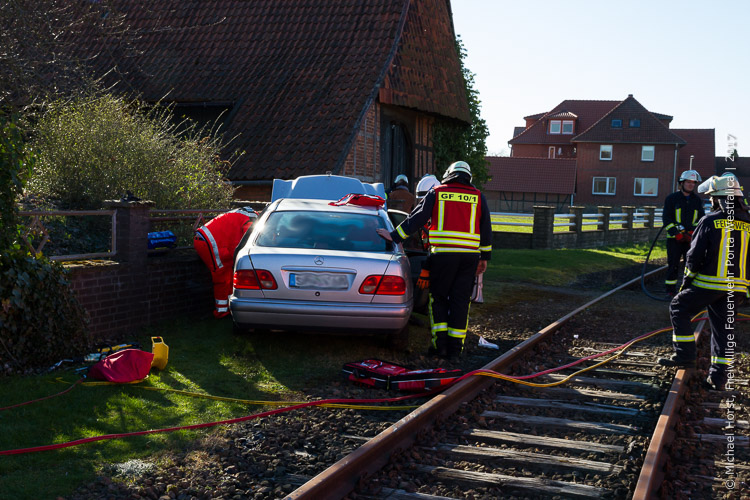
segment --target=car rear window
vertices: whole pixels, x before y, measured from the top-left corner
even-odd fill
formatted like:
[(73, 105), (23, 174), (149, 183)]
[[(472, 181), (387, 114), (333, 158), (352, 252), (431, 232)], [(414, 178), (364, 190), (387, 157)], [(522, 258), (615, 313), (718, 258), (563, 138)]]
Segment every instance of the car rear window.
[(391, 251), (392, 245), (376, 233), (376, 228), (385, 228), (385, 222), (381, 217), (374, 215), (333, 212), (316, 212), (286, 211), (270, 214), (256, 242), (257, 246), (284, 248), (306, 248), (378, 252)]

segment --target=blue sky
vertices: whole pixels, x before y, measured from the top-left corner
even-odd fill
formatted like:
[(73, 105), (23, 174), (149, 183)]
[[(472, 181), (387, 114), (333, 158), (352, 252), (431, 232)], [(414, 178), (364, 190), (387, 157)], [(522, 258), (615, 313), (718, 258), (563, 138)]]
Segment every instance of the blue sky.
[(475, 74), (475, 86), (482, 102), (481, 115), (489, 125), (488, 154), (506, 154), (514, 126), (524, 126), (524, 116), (549, 110), (566, 99), (624, 100), (630, 93), (649, 110), (673, 116), (671, 128), (715, 128), (717, 155), (724, 155), (728, 145), (727, 134), (734, 136), (740, 156), (750, 156), (750, 2), (736, 0), (715, 2), (661, 0), (618, 2), (585, 0), (552, 1), (452, 0), (454, 26), (467, 51), (466, 67)]

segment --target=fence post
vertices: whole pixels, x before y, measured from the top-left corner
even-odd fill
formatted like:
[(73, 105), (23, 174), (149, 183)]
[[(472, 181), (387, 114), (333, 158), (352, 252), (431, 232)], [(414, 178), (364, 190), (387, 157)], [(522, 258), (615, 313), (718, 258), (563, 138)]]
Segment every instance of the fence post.
[(647, 214), (646, 220), (644, 223), (645, 228), (655, 228), (655, 216), (656, 206), (646, 206), (642, 208), (644, 208)]
[(554, 229), (554, 207), (546, 206), (533, 206), (534, 213), (532, 240), (532, 249), (548, 249), (552, 248), (552, 241)]
[(147, 261), (147, 234), (150, 229), (150, 208), (155, 205), (152, 201), (124, 201), (106, 200), (104, 208), (116, 210), (115, 222), (116, 226), (115, 231), (116, 250), (115, 261), (127, 263), (135, 269), (142, 269), (144, 273)]
[(622, 208), (623, 212), (627, 214), (624, 222), (622, 226), (625, 229), (632, 230), (634, 227), (634, 222), (635, 206), (623, 206)]
[(610, 216), (612, 208), (611, 206), (598, 206), (598, 213), (602, 215), (601, 222), (602, 222), (601, 229), (603, 231), (605, 231), (605, 243), (607, 240), (607, 236), (609, 232), (610, 220)]
[(574, 231), (579, 235), (583, 230), (583, 212), (586, 207), (580, 206), (569, 206), (569, 213), (574, 214), (575, 217), (571, 221), (576, 225), (568, 227), (569, 231)]

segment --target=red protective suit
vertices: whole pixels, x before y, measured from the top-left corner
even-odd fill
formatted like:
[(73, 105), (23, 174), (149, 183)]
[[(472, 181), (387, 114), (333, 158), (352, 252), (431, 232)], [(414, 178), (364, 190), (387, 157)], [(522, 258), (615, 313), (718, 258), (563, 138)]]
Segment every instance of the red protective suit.
[(241, 239), (257, 217), (257, 213), (249, 207), (243, 207), (217, 216), (196, 231), (194, 239), (194, 247), (201, 258), (211, 272), (214, 286), (215, 305), (214, 316), (219, 319), (229, 314), (228, 296), (232, 294), (233, 264), (234, 251)]

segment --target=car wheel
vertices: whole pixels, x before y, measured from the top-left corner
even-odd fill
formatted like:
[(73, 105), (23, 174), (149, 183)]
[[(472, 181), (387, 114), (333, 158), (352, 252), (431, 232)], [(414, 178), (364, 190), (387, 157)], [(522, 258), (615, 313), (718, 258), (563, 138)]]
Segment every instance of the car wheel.
[(386, 336), (386, 343), (389, 348), (396, 350), (404, 350), (408, 347), (409, 343), (409, 329), (408, 324), (402, 328), (398, 330), (394, 331), (390, 333)]

